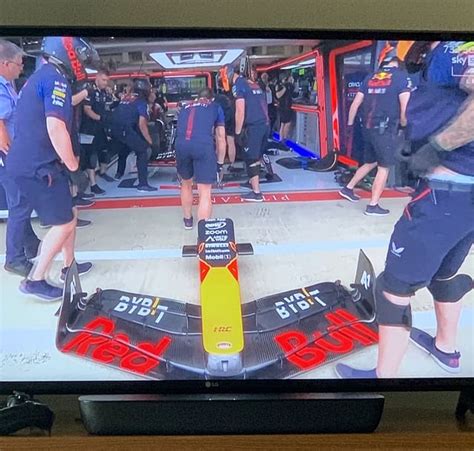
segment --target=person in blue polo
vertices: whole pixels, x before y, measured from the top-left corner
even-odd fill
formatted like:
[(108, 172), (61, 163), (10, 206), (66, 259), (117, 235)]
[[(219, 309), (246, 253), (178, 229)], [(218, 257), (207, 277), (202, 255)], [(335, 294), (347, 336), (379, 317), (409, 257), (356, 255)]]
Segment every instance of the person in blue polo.
[[(52, 226), (43, 238), (39, 257), (28, 277), (21, 282), (20, 291), (46, 301), (61, 300), (63, 289), (50, 283), (47, 279), (50, 267), (55, 257), (61, 251), (63, 255), (64, 265), (60, 277), (63, 281), (68, 268), (74, 260), (75, 230), (77, 216), (72, 201), (67, 171), (78, 171), (78, 158), (74, 155), (71, 137), (73, 113), (71, 83), (86, 79), (85, 64), (99, 59), (95, 50), (85, 39), (74, 37), (45, 37), (42, 43), (42, 53), (46, 62), (29, 78), (19, 94), (15, 127), (15, 138), (9, 151), (7, 168), (8, 174), (18, 185), (21, 192), (36, 211), (41, 222)], [(86, 262), (78, 265), (79, 273), (87, 273), (93, 264)]]
[(228, 66), (226, 70), (225, 78), (232, 84), (232, 92), (235, 99), (235, 142), (243, 151), (251, 189), (250, 193), (243, 195), (241, 200), (251, 202), (261, 202), (264, 200), (260, 189), (259, 176), (262, 157), (267, 145), (267, 141), (269, 134), (269, 122), (267, 102), (265, 92), (257, 82), (245, 77), (240, 72), (240, 68)]
[[(468, 63), (474, 52), (474, 42), (414, 42), (409, 43), (405, 58), (407, 69), (419, 72), (419, 84), (412, 94), (407, 108), (408, 138), (422, 146), (414, 152), (401, 158), (407, 160), (413, 174), (420, 177), (415, 193), (395, 226), (390, 240), (385, 269), (376, 281), (375, 292), (380, 341), (376, 368), (368, 370), (356, 369), (344, 364), (336, 365), (336, 371), (343, 378), (396, 378), (410, 340), (432, 357), (441, 368), (450, 373), (460, 373), (461, 352), (457, 348), (457, 335), (463, 297), (474, 288), (472, 264), (466, 267), (468, 274), (458, 274), (474, 243), (474, 67)], [(434, 336), (412, 325), (411, 300), (417, 291), (425, 286), (433, 296), (436, 319), (436, 332)]]
[(225, 119), (223, 110), (213, 99), (213, 94), (209, 88), (204, 88), (199, 92), (198, 97), (195, 101), (184, 106), (179, 113), (177, 125), (176, 151), (177, 171), (182, 180), (181, 185), (181, 203), (183, 211), (183, 220), (185, 229), (193, 229), (192, 205), (193, 201), (193, 180), (197, 185), (199, 200), (197, 216), (198, 220), (210, 218), (212, 213), (211, 191), (212, 185), (218, 182), (218, 174), (222, 169), (226, 152)]
[(29, 259), (36, 257), (41, 242), (32, 229), (30, 218), (32, 213), (32, 207), (21, 193), (15, 181), (7, 175), (6, 164), (10, 148), (14, 138), (14, 122), (17, 100), (17, 94), (12, 82), (18, 78), (23, 69), (23, 51), (10, 41), (0, 40), (0, 182), (5, 190), (9, 214), (6, 230), (6, 256), (4, 270), (25, 277), (29, 274), (33, 266)]
[(130, 152), (134, 151), (136, 155), (137, 159), (138, 181), (137, 190), (141, 192), (150, 192), (157, 191), (157, 188), (148, 184), (148, 162), (153, 142), (149, 132), (148, 125), (149, 116), (148, 111), (148, 100), (152, 87), (148, 79), (136, 79), (133, 84), (132, 94), (123, 96), (118, 106), (113, 111), (110, 118), (111, 133), (118, 156), (117, 172), (115, 178), (118, 180), (122, 178), (125, 171), (127, 158)]

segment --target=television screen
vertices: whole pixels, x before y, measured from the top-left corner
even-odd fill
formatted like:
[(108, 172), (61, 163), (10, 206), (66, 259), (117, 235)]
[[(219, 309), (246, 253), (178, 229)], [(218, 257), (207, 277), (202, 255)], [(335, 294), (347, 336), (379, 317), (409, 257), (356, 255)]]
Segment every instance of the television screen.
[(301, 379), (315, 384), (337, 380), (438, 380), (474, 377), (474, 291), (474, 137), (473, 133), (474, 41), (430, 41), (427, 36), (363, 36), (323, 33), (222, 33), (142, 34), (91, 30), (71, 37), (32, 34), (2, 36), (0, 43), (0, 181), (1, 236), (0, 383), (237, 380)]

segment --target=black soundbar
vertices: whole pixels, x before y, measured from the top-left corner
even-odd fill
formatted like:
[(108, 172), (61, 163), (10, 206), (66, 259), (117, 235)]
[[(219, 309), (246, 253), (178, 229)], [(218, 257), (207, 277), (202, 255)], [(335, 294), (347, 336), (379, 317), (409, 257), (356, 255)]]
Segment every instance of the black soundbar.
[(296, 393), (292, 394), (232, 394), (154, 395), (91, 395), (79, 397), (81, 415), (86, 429), (89, 433), (104, 435), (184, 435), (220, 434), (266, 434), (301, 433), (334, 433), (373, 432), (378, 425), (383, 411), (384, 399), (380, 394), (363, 393), (319, 394), (315, 393)]

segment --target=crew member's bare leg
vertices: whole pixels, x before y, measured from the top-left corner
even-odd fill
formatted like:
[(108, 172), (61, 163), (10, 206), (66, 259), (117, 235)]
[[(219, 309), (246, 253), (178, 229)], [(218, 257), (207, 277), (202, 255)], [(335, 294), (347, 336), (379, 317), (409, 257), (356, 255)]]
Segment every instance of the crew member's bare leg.
[(183, 216), (188, 219), (192, 217), (193, 192), (192, 191), (193, 183), (193, 179), (181, 179), (181, 203), (183, 211)]
[(236, 156), (236, 151), (235, 140), (233, 136), (227, 136), (227, 153), (230, 165), (231, 165), (235, 162)]
[[(395, 326), (379, 325), (379, 333), (378, 358), (376, 372), (378, 377), (383, 378), (393, 378), (397, 377), (400, 366), (408, 346), (410, 331), (409, 327), (399, 326)], [(410, 297), (402, 297), (391, 294), (384, 291), (386, 297), (390, 302), (402, 306), (408, 306), (410, 302)]]
[(456, 340), (459, 320), (462, 308), (462, 302), (449, 303), (443, 302), (436, 302), (435, 300), (434, 304), (437, 322), (436, 340), (435, 343), (436, 347), (441, 351), (447, 353), (454, 353), (456, 350)]
[[(75, 247), (76, 227), (74, 227), (66, 238), (62, 247), (63, 261), (63, 267), (69, 267), (74, 259), (75, 255)], [(73, 208), (74, 216), (77, 222), (77, 209)]]
[(376, 176), (373, 183), (372, 188), (371, 200), (368, 205), (374, 206), (377, 205), (384, 190), (386, 186), (387, 181), (389, 174), (389, 168), (379, 166), (377, 170)]
[(351, 189), (351, 190), (355, 188), (360, 181), (377, 166), (376, 162), (372, 163), (366, 163), (359, 167), (354, 175), (350, 181), (347, 185), (347, 188)]
[(212, 212), (212, 205), (211, 194), (212, 184), (197, 184), (198, 192), (199, 196), (198, 213), (198, 221), (205, 219), (210, 219)]
[(77, 218), (75, 217), (68, 223), (61, 225), (52, 226), (50, 230), (47, 232), (42, 241), (40, 254), (30, 275), (31, 280), (42, 280), (46, 279), (48, 271), (56, 255), (60, 252), (68, 238), (75, 230)]

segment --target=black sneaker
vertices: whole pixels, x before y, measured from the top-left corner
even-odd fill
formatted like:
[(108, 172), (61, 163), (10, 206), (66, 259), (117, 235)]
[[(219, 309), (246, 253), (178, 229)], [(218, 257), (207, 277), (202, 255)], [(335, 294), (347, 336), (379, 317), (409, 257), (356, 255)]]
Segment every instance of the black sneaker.
[(33, 268), (33, 264), (28, 261), (23, 261), (25, 262), (19, 262), (5, 263), (4, 268), (6, 271), (26, 278), (29, 274), (32, 268)]
[(76, 228), (83, 228), (91, 225), (93, 221), (85, 220), (79, 218), (77, 219)]
[(138, 191), (141, 192), (150, 192), (157, 191), (158, 189), (158, 188), (148, 185), (138, 185), (137, 188)]
[(98, 175), (106, 181), (109, 182), (114, 182), (115, 179), (107, 174), (108, 173), (102, 173), (104, 174), (99, 173)]
[(339, 195), (340, 195), (344, 198), (352, 202), (356, 202), (360, 200), (360, 198), (358, 195), (354, 194), (353, 190), (346, 187), (344, 187), (339, 191)]
[(84, 208), (89, 207), (95, 204), (95, 201), (94, 201), (87, 199), (83, 199), (77, 196), (75, 197), (73, 197), (73, 206), (75, 206), (78, 208)]
[(91, 185), (90, 189), (93, 194), (98, 195), (102, 195), (106, 193), (106, 191), (102, 189), (96, 184), (92, 186)]
[(122, 173), (117, 172), (114, 177), (115, 180), (119, 180), (123, 178), (122, 177), (125, 175)]
[(439, 350), (436, 346), (434, 337), (420, 329), (412, 328), (410, 334), (411, 341), (418, 347), (430, 355), (438, 365), (446, 371), (452, 373), (460, 373), (460, 359), (461, 355), (458, 351), (451, 353), (446, 353)]
[(91, 199), (95, 197), (96, 196), (92, 193), (78, 193), (78, 197), (80, 197), (82, 199)]
[[(83, 263), (77, 263), (77, 269), (79, 274), (82, 275), (87, 273), (92, 269), (93, 265), (91, 262), (85, 262)], [(59, 277), (62, 282), (64, 282), (66, 277), (67, 272), (69, 268), (68, 267), (64, 267), (61, 271), (60, 277)]]
[(191, 230), (193, 227), (193, 217), (189, 218), (183, 218), (184, 228), (187, 230)]
[(389, 214), (391, 212), (387, 209), (381, 208), (378, 204), (374, 206), (370, 205), (367, 206), (365, 211), (365, 215), (374, 216), (384, 216)]
[(44, 301), (49, 302), (61, 300), (63, 293), (63, 289), (57, 287), (50, 284), (44, 280), (37, 281), (33, 281), (26, 279), (20, 283), (19, 289), (22, 293), (34, 296)]
[(262, 193), (256, 193), (253, 191), (252, 191), (249, 193), (241, 196), (241, 199), (248, 202), (263, 202), (263, 197)]

